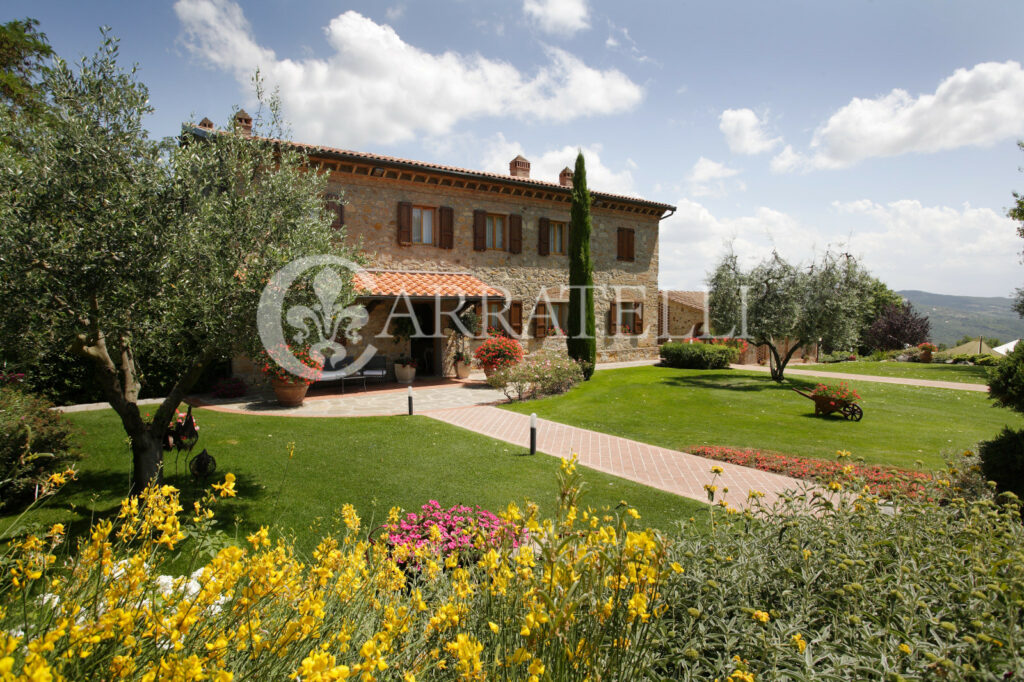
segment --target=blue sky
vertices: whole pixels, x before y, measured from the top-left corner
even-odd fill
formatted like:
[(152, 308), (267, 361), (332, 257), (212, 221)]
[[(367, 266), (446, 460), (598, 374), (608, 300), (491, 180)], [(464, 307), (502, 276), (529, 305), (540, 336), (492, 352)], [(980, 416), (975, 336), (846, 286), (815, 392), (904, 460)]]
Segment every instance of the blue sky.
[(225, 123), (233, 105), (253, 107), (249, 77), (258, 65), (270, 85), (279, 85), (296, 140), (504, 173), (519, 152), (532, 162), (532, 177), (551, 180), (583, 148), (592, 189), (638, 195), (680, 207), (661, 227), (661, 286), (697, 290), (729, 242), (747, 262), (762, 258), (773, 246), (791, 260), (806, 260), (830, 245), (843, 245), (894, 289), (919, 289), (950, 294), (1003, 296), (1024, 283), (1016, 225), (1004, 216), (1013, 190), (1024, 191), (1024, 156), (1015, 143), (1024, 136), (1024, 71), (1019, 39), (1024, 3), (1014, 1), (734, 2), (608, 2), (568, 0), (325, 2), (181, 0), (174, 2), (7, 2), (2, 19), (36, 16), (58, 52), (68, 59), (94, 51), (102, 24), (121, 39), (124, 63), (137, 62), (156, 111), (148, 123), (153, 136), (173, 135), (190, 116)]

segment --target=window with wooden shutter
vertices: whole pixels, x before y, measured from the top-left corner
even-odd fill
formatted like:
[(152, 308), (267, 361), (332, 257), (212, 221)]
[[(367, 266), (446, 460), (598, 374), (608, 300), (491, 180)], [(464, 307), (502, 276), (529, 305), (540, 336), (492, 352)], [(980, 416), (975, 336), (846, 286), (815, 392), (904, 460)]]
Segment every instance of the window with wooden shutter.
[(618, 305), (614, 303), (611, 303), (609, 309), (608, 335), (616, 335), (618, 332)]
[(325, 201), (327, 210), (330, 214), (332, 219), (331, 228), (337, 230), (342, 228), (344, 224), (344, 206), (339, 195), (334, 193), (325, 194)]
[(473, 229), (473, 249), (477, 251), (485, 251), (487, 248), (487, 215), (486, 211), (480, 210), (474, 210)]
[(535, 310), (533, 318), (533, 336), (537, 339), (542, 339), (547, 336), (548, 322), (547, 316), (540, 313), (541, 306), (539, 303)]
[(454, 245), (454, 213), (452, 207), (443, 206), (438, 209), (439, 225), (439, 247), (445, 249), (453, 249)]
[(397, 231), (397, 239), (399, 244), (412, 244), (412, 217), (413, 209), (411, 202), (398, 202), (398, 208)]
[(634, 261), (634, 240), (635, 230), (628, 228), (618, 228), (617, 235), (618, 235), (617, 244), (617, 259), (624, 261)]
[(521, 301), (511, 301), (509, 311), (510, 318), (509, 322), (512, 329), (516, 335), (522, 335), (522, 305)]
[(509, 215), (509, 252), (515, 254), (522, 253), (522, 216), (517, 214)]
[(544, 256), (549, 255), (549, 241), (550, 219), (543, 217), (538, 220), (538, 255)]

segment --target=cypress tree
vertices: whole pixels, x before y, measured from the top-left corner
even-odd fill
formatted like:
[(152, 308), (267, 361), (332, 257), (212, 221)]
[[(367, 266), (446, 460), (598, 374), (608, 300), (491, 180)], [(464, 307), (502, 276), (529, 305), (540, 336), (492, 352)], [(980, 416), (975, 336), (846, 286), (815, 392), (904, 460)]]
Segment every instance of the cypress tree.
[(581, 151), (577, 157), (573, 178), (570, 231), (570, 258), (569, 277), (570, 289), (567, 340), (567, 354), (575, 360), (584, 362), (585, 379), (590, 380), (596, 360), (596, 334), (592, 266), (590, 251), (590, 240), (592, 228), (590, 212), (590, 195), (587, 187), (584, 157)]

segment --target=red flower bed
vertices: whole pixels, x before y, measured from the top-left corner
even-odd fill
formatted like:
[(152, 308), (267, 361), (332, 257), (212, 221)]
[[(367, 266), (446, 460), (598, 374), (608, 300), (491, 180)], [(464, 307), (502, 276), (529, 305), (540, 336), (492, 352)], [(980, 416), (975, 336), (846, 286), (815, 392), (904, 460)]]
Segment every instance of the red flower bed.
[(819, 383), (815, 387), (809, 394), (813, 396), (825, 396), (831, 399), (853, 403), (861, 399), (858, 393), (845, 382), (841, 382), (837, 385), (828, 385)]
[(705, 458), (727, 462), (824, 484), (850, 477), (863, 481), (872, 495), (889, 498), (895, 495), (918, 496), (924, 492), (926, 483), (933, 479), (929, 473), (875, 465), (866, 465), (809, 458), (755, 450), (712, 446), (695, 446), (685, 451)]

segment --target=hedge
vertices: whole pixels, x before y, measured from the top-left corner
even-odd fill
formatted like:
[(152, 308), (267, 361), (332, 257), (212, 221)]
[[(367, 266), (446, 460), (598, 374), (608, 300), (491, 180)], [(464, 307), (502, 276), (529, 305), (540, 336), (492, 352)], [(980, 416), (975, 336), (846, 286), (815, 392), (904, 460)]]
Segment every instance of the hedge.
[(670, 367), (692, 369), (719, 369), (726, 368), (739, 357), (737, 350), (723, 345), (715, 345), (704, 343), (666, 343), (660, 347), (660, 353), (662, 364)]

